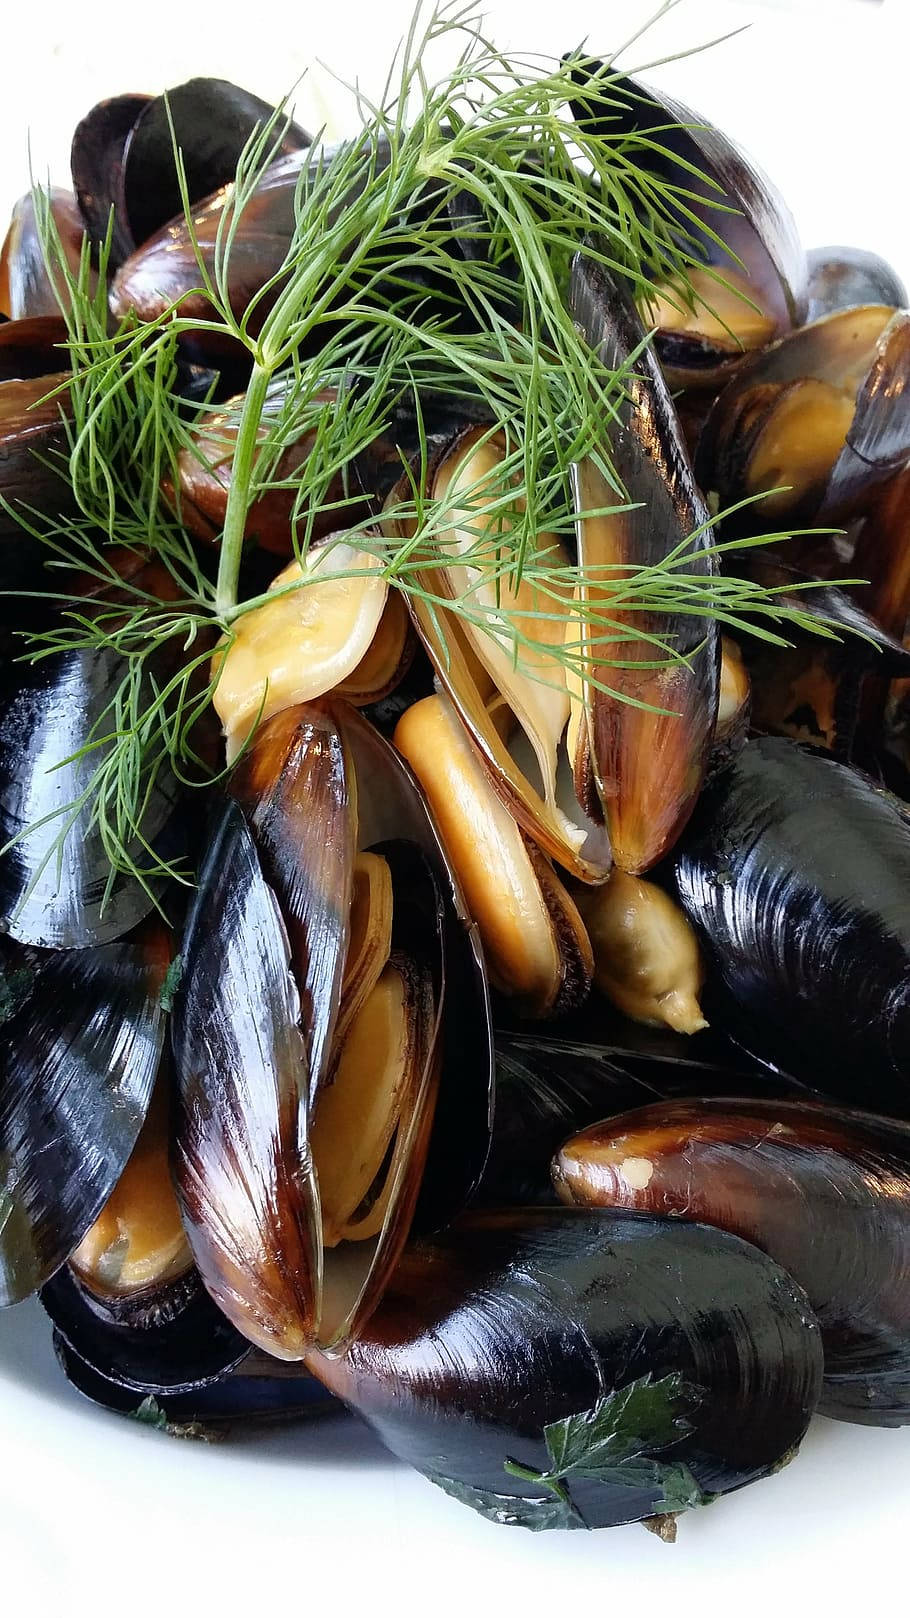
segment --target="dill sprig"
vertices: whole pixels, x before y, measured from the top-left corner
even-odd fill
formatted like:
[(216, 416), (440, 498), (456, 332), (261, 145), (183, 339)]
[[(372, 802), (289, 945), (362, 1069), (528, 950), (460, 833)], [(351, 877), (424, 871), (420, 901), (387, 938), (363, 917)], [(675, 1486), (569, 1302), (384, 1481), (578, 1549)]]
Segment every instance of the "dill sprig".
[[(669, 182), (650, 163), (661, 131), (591, 133), (568, 112), (579, 68), (595, 72), (598, 96), (618, 95), (619, 71), (579, 52), (566, 62), (503, 55), (486, 37), (470, 2), (446, 0), (428, 13), (418, 9), (377, 103), (355, 90), (360, 129), (338, 149), (316, 148), (300, 166), (291, 236), (283, 263), (242, 312), (231, 306), (231, 262), (252, 198), (282, 140), (285, 108), (254, 135), (242, 156), (209, 254), (196, 234), (182, 160), (174, 141), (188, 244), (206, 309), (189, 315), (185, 298), (146, 322), (132, 313), (112, 327), (105, 295), (107, 246), (94, 283), (87, 250), (77, 275), (68, 270), (45, 194), (35, 194), (46, 257), (55, 265), (74, 376), (67, 386), (68, 471), (78, 514), (53, 521), (35, 512), (18, 513), (56, 567), (75, 568), (117, 596), (107, 611), (62, 588), (49, 592), (60, 609), (55, 627), (30, 635), (26, 655), (35, 659), (67, 647), (109, 647), (123, 660), (123, 681), (89, 744), (98, 756), (94, 809), (112, 866), (151, 880), (156, 856), (146, 847), (137, 871), (136, 846), (143, 804), (161, 771), (189, 783), (213, 778), (195, 738), (214, 691), (209, 652), (263, 596), (241, 597), (244, 536), (251, 505), (270, 489), (292, 490), (294, 552), (304, 560), (330, 488), (387, 425), (394, 409), (410, 408), (420, 431), (422, 397), (470, 398), (509, 446), (498, 489), (478, 489), (478, 535), (458, 561), (514, 588), (525, 577), (536, 587), (539, 620), (563, 615), (579, 569), (557, 563), (539, 535), (571, 535), (576, 519), (569, 476), (573, 462), (593, 457), (622, 508), (628, 501), (609, 465), (609, 423), (623, 392), (626, 371), (607, 369), (574, 326), (565, 297), (571, 260), (581, 244), (646, 303), (655, 286), (686, 290), (705, 230), (694, 211), (696, 171)], [(656, 612), (706, 617), (781, 644), (792, 627), (818, 629), (818, 620), (746, 580), (695, 572), (692, 555), (724, 552), (706, 531), (652, 567), (619, 570), (579, 606), (585, 633), (553, 654), (582, 679), (608, 683), (610, 667), (628, 667), (631, 642), (651, 642), (656, 664), (682, 655), (643, 621)], [(440, 616), (454, 612), (502, 640), (518, 663), (532, 646), (535, 614), (482, 610), (472, 592), (442, 600), (427, 590), (426, 571), (444, 560), (454, 509), (427, 492), (426, 440), (382, 535), (346, 495), (338, 504), (338, 527), (393, 585)], [(216, 568), (207, 568), (162, 487), (179, 491), (179, 455), (202, 456), (194, 435), (207, 403), (187, 399), (181, 355), (188, 338), (203, 346), (231, 341), (250, 361), (244, 405), (229, 445), (231, 478)], [(171, 578), (167, 601), (118, 576), (111, 546), (156, 558)], [(308, 431), (314, 448), (290, 479), (280, 473), (282, 454)], [(440, 46), (457, 51), (454, 66), (433, 82), (426, 66)], [(489, 515), (502, 514), (499, 539), (491, 546)], [(453, 228), (471, 250), (453, 252)], [(177, 669), (160, 678), (162, 652)]]

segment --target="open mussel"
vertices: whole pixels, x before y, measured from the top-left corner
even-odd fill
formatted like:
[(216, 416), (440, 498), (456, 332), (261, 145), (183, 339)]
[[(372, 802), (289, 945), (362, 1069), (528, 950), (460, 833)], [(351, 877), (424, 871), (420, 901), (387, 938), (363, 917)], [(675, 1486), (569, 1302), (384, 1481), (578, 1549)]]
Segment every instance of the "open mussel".
[[(889, 681), (910, 675), (907, 648), (864, 607), (870, 596), (883, 613), (891, 585), (897, 586), (897, 569), (890, 571), (880, 593), (873, 582), (867, 590), (846, 591), (809, 576), (779, 560), (772, 550), (761, 547), (750, 553), (744, 571), (759, 585), (772, 591), (782, 607), (794, 607), (825, 632), (821, 635), (790, 627), (787, 646), (774, 646), (745, 637), (741, 649), (751, 677), (751, 722), (756, 731), (787, 736), (831, 751), (838, 757), (863, 762), (878, 746), (880, 727), (869, 698)], [(853, 563), (858, 574), (864, 568), (858, 553)]]
[(134, 1148), (148, 1108), (163, 1038), (163, 1014), (159, 1001), (169, 958), (167, 939), (156, 926), (125, 941), (77, 951), (39, 951), (4, 941), (0, 963), (0, 1266), (0, 1305), (16, 1303), (38, 1289), (66, 1262), (100, 1214)]
[(737, 1488), (769, 1472), (799, 1443), (818, 1398), (822, 1364), (818, 1330), (803, 1294), (783, 1271), (754, 1247), (717, 1230), (632, 1214), (524, 1209), (478, 1214), (429, 1243), (412, 1245), (404, 1255), (372, 1320), (342, 1359), (311, 1355), (309, 1368), (371, 1424), (388, 1447), (452, 1495), (497, 1522), (537, 1528), (606, 1526), (684, 1509), (710, 1494)]
[(812, 1103), (703, 1099), (656, 1103), (594, 1125), (565, 1143), (553, 1163), (554, 1185), (564, 1201), (586, 1207), (625, 1208), (717, 1225), (752, 1242), (777, 1261), (803, 1287), (819, 1320), (825, 1357), (825, 1379), (820, 1409), (827, 1415), (887, 1426), (910, 1421), (910, 1307), (905, 1280), (910, 1260), (910, 1127), (872, 1115)]
[[(95, 243), (104, 243), (111, 229), (110, 267), (115, 268), (159, 229), (184, 211), (174, 152), (176, 147), (181, 153), (189, 203), (197, 203), (234, 179), (238, 162), (248, 142), (274, 116), (274, 108), (245, 90), (218, 78), (195, 78), (155, 98), (128, 95), (98, 103), (77, 126), (72, 142), (71, 163), (74, 186), (87, 230)], [(279, 121), (276, 131), (276, 158), (306, 147), (310, 140), (295, 124)]]
[(491, 1066), (485, 984), (476, 943), (414, 779), (392, 749), (353, 709), (340, 703), (287, 710), (266, 723), (239, 764), (231, 787), (237, 800), (217, 822), (184, 945), (185, 974), (175, 1013), (174, 1042), (180, 1103), (176, 1140), (178, 1191), (195, 1260), (211, 1295), (244, 1336), (279, 1358), (300, 1359), (315, 1342), (332, 1348), (357, 1331), (374, 1307), (411, 1227), (419, 1192), (422, 1220), (440, 1223), (465, 1202), (482, 1169), (488, 1144)]
[(868, 305), (836, 312), (791, 334), (743, 364), (716, 401), (700, 436), (695, 468), (701, 486), (724, 511), (746, 500), (752, 504), (725, 519), (725, 533), (732, 535), (744, 529), (780, 524), (838, 523), (865, 510), (876, 488), (895, 474), (910, 456), (910, 313), (887, 305)]
[[(691, 813), (704, 778), (718, 713), (719, 640), (716, 623), (695, 613), (681, 620), (658, 610), (624, 612), (616, 583), (675, 554), (685, 554), (688, 574), (711, 577), (709, 514), (696, 488), (671, 399), (631, 303), (595, 260), (580, 252), (572, 265), (571, 305), (574, 318), (605, 367), (625, 370), (625, 395), (618, 405), (608, 453), (614, 484), (591, 456), (577, 466), (578, 560), (583, 572), (579, 591), (592, 608), (602, 604), (604, 627), (580, 626), (582, 653), (593, 677), (585, 689), (585, 723), (578, 733), (578, 749), (587, 754), (609, 831), (614, 861), (637, 875), (656, 864), (674, 844)], [(661, 654), (645, 636), (672, 635), (673, 654)]]
[(415, 772), (434, 815), (450, 861), (461, 882), (469, 910), (478, 925), (491, 984), (532, 1016), (561, 1015), (587, 996), (594, 967), (587, 933), (578, 909), (550, 863), (518, 825), (496, 792), (480, 757), (446, 697), (434, 694), (408, 708), (396, 727), (393, 741)]
[(572, 105), (578, 127), (641, 144), (636, 159), (679, 190), (678, 232), (680, 245), (696, 260), (688, 272), (691, 291), (670, 281), (649, 298), (645, 322), (656, 330), (655, 347), (672, 387), (713, 387), (740, 364), (744, 354), (779, 338), (804, 318), (806, 303), (806, 261), (792, 216), (779, 194), (725, 134), (695, 113), (648, 87), (592, 60), (579, 59), (572, 70), (577, 89)]
[(831, 757), (782, 738), (762, 737), (749, 742), (706, 789), (674, 862), (680, 901), (707, 946), (716, 974), (746, 1018), (751, 1048), (821, 1091), (860, 1106), (907, 1116), (910, 1108), (910, 824), (903, 805), (863, 775)]
[[(584, 882), (602, 881), (611, 866), (610, 846), (604, 828), (588, 815), (576, 795), (567, 744), (571, 705), (563, 647), (574, 618), (570, 591), (559, 602), (536, 581), (532, 559), (517, 587), (493, 562), (509, 530), (510, 453), (503, 435), (489, 427), (471, 426), (443, 437), (427, 473), (428, 492), (441, 505), (439, 550), (452, 561), (418, 569), (419, 590), (408, 599), (417, 629), (433, 663), (439, 684), (469, 735), (496, 790), (520, 828), (544, 854)], [(565, 565), (566, 553), (556, 534), (537, 534), (535, 561), (551, 567)], [(501, 632), (503, 606), (527, 629), (527, 643), (518, 645)], [(403, 539), (405, 525), (388, 515), (383, 530)], [(470, 612), (448, 610), (447, 601), (468, 603)]]
[(889, 264), (876, 253), (853, 247), (836, 246), (812, 249), (807, 253), (808, 275), (806, 323), (810, 323), (839, 310), (874, 304), (906, 307), (908, 303), (907, 289), (901, 279)]

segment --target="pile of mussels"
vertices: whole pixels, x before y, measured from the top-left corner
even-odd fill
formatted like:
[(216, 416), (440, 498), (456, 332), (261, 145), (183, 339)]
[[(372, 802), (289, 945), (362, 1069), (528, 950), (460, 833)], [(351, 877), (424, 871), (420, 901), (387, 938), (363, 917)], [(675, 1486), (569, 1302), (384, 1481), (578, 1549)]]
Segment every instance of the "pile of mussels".
[[(705, 233), (711, 307), (657, 298), (654, 342), (635, 358), (611, 439), (614, 462), (635, 509), (579, 523), (578, 556), (592, 567), (657, 561), (715, 512), (774, 489), (721, 524), (725, 540), (767, 527), (830, 530), (728, 555), (728, 563), (845, 629), (843, 639), (795, 638), (786, 650), (686, 619), (686, 662), (610, 671), (627, 698), (533, 678), (459, 619), (448, 630), (362, 571), (320, 593), (317, 632), (285, 593), (242, 619), (215, 696), (234, 770), (214, 799), (182, 941), (167, 932), (140, 884), (110, 874), (84, 798), (87, 743), (117, 676), (116, 655), (66, 650), (35, 665), (4, 659), (0, 708), (0, 1061), (0, 1305), (40, 1294), (66, 1376), (97, 1403), (184, 1431), (353, 1408), (400, 1458), (496, 1521), (539, 1527), (654, 1521), (773, 1472), (798, 1446), (813, 1412), (884, 1426), (910, 1420), (910, 810), (910, 386), (910, 315), (899, 279), (872, 253), (835, 249), (804, 254), (785, 206), (723, 134), (639, 87), (622, 117), (664, 131), (654, 166), (684, 173)], [(72, 261), (114, 221), (110, 307), (150, 317), (197, 286), (163, 100), (129, 95), (98, 105), (75, 131), (72, 191), (52, 192), (53, 213)], [(9, 506), (62, 511), (68, 496), (50, 453), (61, 445), (62, 323), (28, 197), (16, 206), (0, 261), (0, 534), (6, 587), (24, 579), (33, 560)], [(222, 81), (196, 80), (169, 93), (203, 256), (209, 255), (240, 149), (268, 108)], [(308, 138), (293, 126), (244, 217), (230, 274), (238, 315), (283, 262)], [(171, 495), (202, 552), (221, 531), (240, 396), (223, 380)], [(580, 259), (571, 277), (573, 317), (610, 366), (628, 362), (643, 337), (635, 307), (597, 267)], [(435, 423), (429, 477), (435, 494), (476, 486), (505, 453), (479, 420)], [(293, 567), (290, 488), (252, 506), (249, 553)], [(378, 519), (408, 433), (393, 427), (355, 470)], [(192, 820), (175, 782), (160, 780), (148, 808), (148, 837), (164, 849)], [(430, 582), (441, 597), (462, 590), (464, 535), (453, 521), (450, 562)], [(579, 467), (580, 510), (612, 503), (591, 466)], [(288, 483), (310, 449), (305, 439), (286, 450)], [(75, 804), (61, 858), (55, 815)], [(831, 582), (845, 572), (870, 582), (848, 593)]]

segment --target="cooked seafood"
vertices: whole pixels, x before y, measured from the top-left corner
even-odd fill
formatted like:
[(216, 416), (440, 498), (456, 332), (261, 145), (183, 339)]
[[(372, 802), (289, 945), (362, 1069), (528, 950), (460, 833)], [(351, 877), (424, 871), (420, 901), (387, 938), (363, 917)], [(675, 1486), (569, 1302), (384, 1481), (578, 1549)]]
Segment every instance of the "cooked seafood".
[[(478, 1215), (429, 1243), (413, 1245), (400, 1264), (370, 1325), (342, 1359), (311, 1355), (309, 1368), (372, 1424), (389, 1447), (447, 1491), (497, 1522), (535, 1526), (598, 1526), (638, 1520), (741, 1485), (771, 1470), (801, 1438), (817, 1398), (822, 1367), (818, 1329), (802, 1291), (756, 1248), (719, 1231), (631, 1214), (593, 1215), (576, 1210), (523, 1210)], [(626, 1446), (616, 1436), (585, 1466), (581, 1451), (555, 1456), (556, 1437), (574, 1417), (582, 1431), (610, 1415), (610, 1404), (667, 1378), (678, 1391), (666, 1421), (647, 1421)]]
[(816, 1088), (853, 1104), (903, 1115), (908, 1113), (907, 1073), (910, 1069), (910, 825), (902, 805), (867, 778), (842, 763), (779, 737), (751, 740), (706, 791), (674, 863), (680, 901), (710, 953), (716, 975), (748, 1017), (755, 1052), (776, 1059)]
[(891, 1425), (910, 1421), (910, 1306), (905, 1285), (910, 1237), (910, 1127), (864, 1113), (790, 1101), (699, 1100), (654, 1103), (586, 1129), (563, 1146), (553, 1162), (554, 1185), (563, 1201), (587, 1207), (627, 1208), (717, 1225), (747, 1239), (774, 1258), (805, 1290), (819, 1321), (825, 1358), (825, 1378), (820, 1409), (827, 1414), (866, 1423)]

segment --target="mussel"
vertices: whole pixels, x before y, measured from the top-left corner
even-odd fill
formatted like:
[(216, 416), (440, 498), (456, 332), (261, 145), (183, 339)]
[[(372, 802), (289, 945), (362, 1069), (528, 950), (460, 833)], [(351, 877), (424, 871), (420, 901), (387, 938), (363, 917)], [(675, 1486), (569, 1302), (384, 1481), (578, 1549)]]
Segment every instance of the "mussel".
[[(339, 528), (352, 503), (341, 474), (326, 479), (326, 489), (317, 511), (297, 513), (294, 474), (315, 450), (321, 413), (333, 409), (338, 391), (328, 388), (301, 407), (301, 434), (283, 451), (275, 468), (269, 491), (251, 503), (246, 519), (245, 535), (265, 549), (287, 558), (293, 554), (295, 516), (301, 540), (320, 541)], [(237, 395), (203, 416), (193, 432), (192, 449), (183, 447), (177, 455), (178, 490), (167, 484), (165, 491), (186, 527), (202, 541), (217, 542), (223, 527), (231, 483), (234, 448), (245, 396)], [(263, 409), (259, 437), (264, 440), (277, 417), (288, 408), (289, 381), (282, 376), (272, 384)]]
[(822, 1091), (857, 1105), (904, 1116), (910, 1108), (906, 1077), (910, 1071), (910, 823), (904, 806), (855, 769), (784, 738), (764, 737), (750, 741), (706, 789), (674, 862), (678, 896), (709, 951), (714, 971), (744, 1015), (751, 1048)]
[(563, 1201), (585, 1207), (626, 1208), (713, 1224), (741, 1236), (769, 1254), (803, 1287), (819, 1320), (826, 1361), (821, 1411), (845, 1419), (889, 1425), (910, 1421), (910, 1304), (906, 1284), (910, 1254), (910, 1126), (856, 1111), (784, 1100), (750, 1101), (703, 1099), (652, 1104), (592, 1126), (565, 1143), (553, 1163), (554, 1184)]
[[(509, 532), (509, 462), (505, 438), (488, 427), (471, 426), (442, 440), (428, 470), (428, 487), (445, 514), (439, 549), (453, 558), (449, 564), (422, 568), (417, 576), (424, 595), (413, 594), (410, 603), (416, 626), (432, 661), (441, 686), (483, 760), (494, 787), (522, 831), (551, 859), (583, 881), (603, 881), (612, 860), (604, 827), (591, 818), (576, 796), (566, 741), (571, 706), (563, 648), (573, 622), (571, 594), (559, 604), (535, 582), (533, 565), (516, 588), (507, 577), (484, 575)], [(528, 625), (528, 645), (516, 646), (500, 629), (503, 604)], [(536, 535), (537, 552), (552, 566), (566, 561), (563, 547), (555, 534)], [(473, 610), (464, 617), (446, 609), (447, 601), (465, 599)], [(382, 528), (403, 539), (402, 524), (388, 516)]]
[[(50, 271), (45, 256), (36, 218), (34, 194), (28, 193), (16, 203), (0, 253), (0, 312), (11, 320), (48, 316), (56, 317), (69, 299), (62, 275)], [(84, 231), (83, 220), (73, 193), (52, 186), (47, 193), (47, 207), (70, 273), (75, 279), (79, 275)]]
[(140, 1132), (149, 1103), (163, 1039), (163, 1015), (159, 1002), (169, 957), (167, 938), (151, 924), (144, 935), (84, 950), (41, 951), (4, 941), (0, 970), (0, 1306), (17, 1302), (34, 1292), (64, 1264), (98, 1216), (119, 1179)]
[(884, 305), (868, 305), (836, 312), (794, 332), (742, 365), (717, 400), (702, 430), (696, 460), (698, 481), (724, 512), (744, 501), (754, 502), (725, 520), (725, 532), (732, 534), (751, 526), (839, 522), (864, 511), (874, 491), (898, 471), (910, 455), (910, 313)]
[[(223, 79), (195, 78), (155, 98), (128, 94), (98, 103), (77, 126), (72, 142), (71, 163), (74, 186), (88, 233), (96, 245), (104, 242), (111, 231), (110, 267), (114, 269), (152, 235), (184, 212), (174, 153), (180, 149), (189, 203), (197, 203), (234, 179), (238, 162), (248, 142), (272, 119), (275, 109), (255, 96)], [(292, 122), (279, 120), (275, 131), (276, 159), (308, 146), (310, 138)]]
[(422, 799), (406, 768), (386, 742), (352, 709), (340, 704), (288, 709), (263, 725), (234, 775), (232, 803), (216, 823), (184, 944), (185, 972), (175, 1012), (174, 1045), (180, 1104), (176, 1137), (177, 1185), (189, 1240), (206, 1288), (239, 1331), (277, 1358), (300, 1359), (313, 1344), (342, 1345), (373, 1310), (410, 1229), (423, 1179), (422, 1218), (439, 1223), (461, 1206), (481, 1173), (489, 1136), (491, 1059), (485, 986), (476, 944)]
[(595, 985), (627, 1015), (642, 1022), (669, 1026), (681, 1033), (692, 1034), (707, 1026), (698, 998), (704, 979), (704, 966), (695, 933), (677, 904), (661, 888), (616, 868), (603, 888), (579, 892), (578, 901), (593, 948)]
[(492, 985), (515, 999), (529, 1016), (561, 1015), (586, 997), (594, 969), (589, 938), (578, 909), (548, 860), (521, 829), (496, 793), (479, 755), (445, 696), (433, 695), (408, 708), (393, 733), (395, 744), (413, 769), (427, 797), (450, 860), (462, 884), (468, 908), (478, 926)]
[(697, 114), (647, 86), (583, 57), (572, 70), (577, 89), (572, 108), (579, 128), (634, 142), (642, 163), (679, 188), (678, 233), (680, 243), (696, 261), (688, 273), (693, 296), (670, 281), (647, 303), (646, 324), (656, 329), (655, 348), (671, 386), (707, 387), (734, 371), (747, 351), (763, 347), (805, 318), (807, 266), (794, 221), (781, 196), (726, 135)]
[[(640, 568), (657, 564), (672, 554), (685, 554), (688, 573), (709, 579), (713, 567), (708, 513), (694, 483), (670, 396), (652, 353), (642, 346), (644, 335), (631, 304), (594, 258), (579, 253), (572, 264), (571, 312), (604, 365), (625, 371), (625, 396), (619, 404), (610, 442), (609, 462), (628, 506), (592, 456), (576, 467), (579, 563), (583, 570), (580, 593), (592, 605), (602, 604), (603, 627), (581, 626), (582, 654), (593, 677), (585, 692), (585, 724), (579, 729), (575, 760), (576, 780), (584, 776), (586, 754), (607, 823), (614, 861), (637, 875), (656, 864), (674, 844), (691, 813), (703, 781), (718, 714), (719, 640), (716, 623), (698, 614), (672, 619), (660, 611), (623, 611), (621, 585)], [(656, 655), (648, 636), (672, 634), (673, 655)]]
[(535, 1528), (607, 1526), (676, 1510), (747, 1483), (773, 1469), (801, 1439), (818, 1397), (822, 1369), (818, 1329), (804, 1295), (782, 1270), (753, 1247), (720, 1231), (632, 1214), (526, 1209), (478, 1214), (431, 1242), (407, 1249), (372, 1320), (342, 1359), (313, 1354), (307, 1363), (329, 1388), (368, 1420), (388, 1447), (458, 1499), (498, 1522)]
[(212, 667), (217, 677), (213, 702), (224, 728), (228, 759), (231, 763), (259, 724), (289, 707), (333, 693), (363, 707), (387, 694), (406, 670), (412, 650), (405, 611), (368, 550), (351, 544), (342, 533), (313, 548), (302, 561), (294, 559), (272, 580), (266, 601), (242, 615), (228, 640), (216, 652)]
[(904, 307), (908, 304), (907, 290), (901, 279), (890, 265), (876, 253), (854, 247), (834, 246), (812, 249), (807, 253), (808, 275), (806, 323), (810, 323), (838, 310), (872, 304), (882, 304)]
[[(114, 874), (103, 835), (95, 819), (90, 787), (110, 747), (116, 726), (115, 697), (124, 675), (124, 661), (112, 650), (76, 649), (57, 652), (31, 665), (9, 660), (0, 674), (0, 912), (6, 932), (22, 942), (54, 948), (77, 948), (116, 940), (145, 917), (154, 905), (156, 887), (140, 875)], [(136, 871), (141, 873), (145, 847), (155, 846), (163, 857), (181, 855), (187, 831), (177, 814), (177, 784), (163, 769), (150, 784), (142, 828), (135, 828)]]

